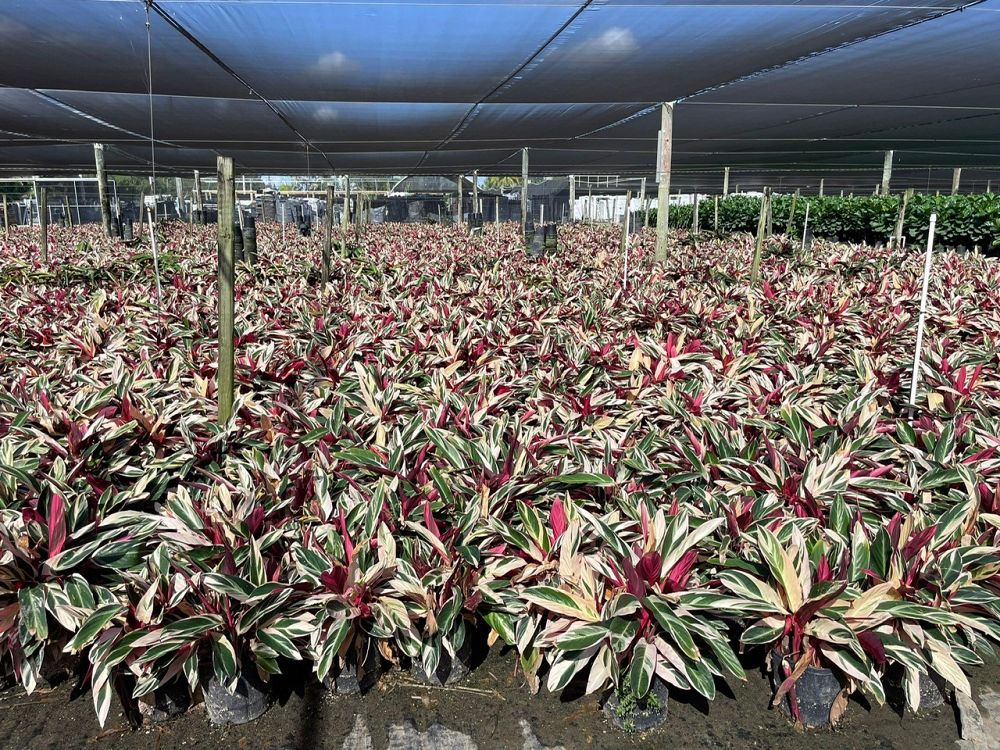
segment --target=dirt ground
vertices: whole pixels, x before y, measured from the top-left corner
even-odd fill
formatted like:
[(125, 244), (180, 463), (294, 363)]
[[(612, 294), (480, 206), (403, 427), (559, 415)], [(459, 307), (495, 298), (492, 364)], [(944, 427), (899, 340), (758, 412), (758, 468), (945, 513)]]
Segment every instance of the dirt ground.
[[(525, 720), (541, 745), (574, 748), (655, 748), (823, 750), (930, 750), (953, 747), (960, 734), (955, 710), (949, 704), (920, 716), (904, 715), (888, 706), (872, 708), (855, 700), (837, 730), (804, 733), (793, 728), (778, 710), (768, 710), (769, 686), (760, 671), (750, 672), (748, 682), (721, 687), (718, 697), (710, 703), (693, 696), (670, 694), (668, 723), (644, 735), (625, 735), (605, 722), (594, 697), (569, 697), (544, 692), (531, 697), (516, 671), (514, 657), (495, 648), (459, 687), (429, 689), (400, 672), (389, 673), (365, 696), (334, 696), (306, 677), (288, 681), (264, 717), (244, 726), (212, 728), (202, 706), (164, 724), (131, 729), (122, 713), (113, 710), (105, 730), (98, 728), (89, 693), (76, 695), (70, 682), (26, 696), (19, 688), (0, 692), (0, 747), (21, 750), (92, 748), (96, 750), (340, 750), (360, 715), (370, 733), (370, 747), (386, 748), (393, 727), (410, 724), (421, 732), (436, 724), (469, 736), (478, 748), (525, 748)], [(993, 664), (972, 671), (974, 687), (1000, 689), (1000, 666)]]

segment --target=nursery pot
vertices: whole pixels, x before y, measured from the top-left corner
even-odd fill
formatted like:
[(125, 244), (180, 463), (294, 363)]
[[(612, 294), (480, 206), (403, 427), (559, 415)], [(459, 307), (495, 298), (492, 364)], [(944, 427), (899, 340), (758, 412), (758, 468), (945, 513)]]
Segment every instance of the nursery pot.
[(465, 678), (471, 670), (471, 647), (470, 640), (468, 636), (454, 658), (443, 648), (437, 669), (433, 675), (427, 676), (420, 659), (412, 659), (411, 674), (420, 681), (436, 685), (448, 685), (456, 683)]
[(256, 675), (243, 673), (238, 677), (234, 692), (230, 694), (223, 685), (213, 676), (208, 679), (204, 692), (205, 704), (211, 723), (215, 725), (236, 724), (247, 723), (259, 717), (267, 710), (270, 701), (267, 686), (258, 679)]
[[(830, 717), (834, 702), (842, 689), (841, 683), (833, 671), (826, 668), (808, 667), (795, 684), (793, 690), (786, 693), (780, 705), (783, 711), (790, 716), (794, 716), (790, 701), (795, 700), (798, 711), (798, 717), (804, 726), (812, 728), (827, 727), (831, 725)], [(784, 681), (784, 675), (781, 669), (781, 656), (775, 652), (772, 656), (772, 678), (776, 689)]]
[[(947, 699), (947, 688), (943, 681), (935, 675), (920, 673), (918, 680), (919, 701), (917, 711), (929, 710), (943, 705)], [(890, 697), (901, 706), (907, 706), (905, 691), (903, 684), (904, 674), (902, 669), (896, 669), (891, 672), (886, 682), (887, 689), (891, 691)]]
[(659, 678), (655, 678), (651, 686), (649, 695), (655, 697), (657, 705), (648, 705), (649, 697), (645, 698), (636, 705), (632, 707), (623, 704), (622, 697), (617, 690), (613, 690), (601, 709), (606, 718), (615, 726), (623, 731), (630, 732), (644, 732), (656, 727), (665, 722), (668, 716), (668, 684)]
[(189, 708), (191, 701), (190, 694), (186, 682), (179, 680), (173, 680), (168, 684), (154, 691), (149, 702), (145, 698), (139, 700), (139, 710), (144, 719), (156, 723), (160, 723), (182, 714)]
[(336, 676), (328, 674), (324, 681), (324, 685), (331, 691), (338, 694), (351, 695), (366, 693), (376, 682), (383, 669), (384, 661), (374, 640), (365, 639), (354, 648), (350, 648), (344, 657), (342, 666)]

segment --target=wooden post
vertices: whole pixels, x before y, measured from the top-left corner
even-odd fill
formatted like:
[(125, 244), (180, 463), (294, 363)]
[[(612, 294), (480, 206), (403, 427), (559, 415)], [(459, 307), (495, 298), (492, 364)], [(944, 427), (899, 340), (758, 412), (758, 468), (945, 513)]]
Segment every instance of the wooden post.
[(893, 160), (894, 150), (886, 150), (884, 157), (884, 161), (881, 185), (880, 188), (881, 195), (889, 195), (893, 164)]
[(700, 201), (700, 194), (696, 192), (694, 195), (693, 214), (692, 219), (692, 228), (693, 234), (697, 235), (700, 230), (700, 219), (699, 215)]
[(521, 231), (522, 239), (526, 240), (528, 201), (528, 182), (529, 160), (528, 147), (522, 148), (522, 173), (521, 210)]
[(68, 197), (64, 196), (63, 202), (65, 221), (68, 227), (74, 227)]
[(960, 186), (961, 180), (962, 168), (955, 168), (953, 172), (953, 178), (952, 185), (951, 194), (954, 195), (958, 194)]
[(97, 178), (102, 224), (106, 234), (110, 237), (112, 234), (110, 206), (107, 182), (105, 169), (104, 150), (104, 145), (100, 143), (93, 144), (95, 158), (96, 174)]
[(203, 196), (200, 179), (200, 174), (198, 170), (194, 170), (194, 187), (193, 191), (194, 195), (194, 202), (197, 209), (201, 215), (201, 223), (204, 223), (204, 209)]
[(575, 175), (569, 175), (569, 219), (570, 223), (575, 222), (576, 183), (575, 180)]
[(347, 234), (350, 224), (350, 177), (345, 174), (345, 185), (344, 200), (341, 227), (342, 231), (341, 244), (341, 253), (345, 258), (347, 254), (346, 243)]
[(672, 155), (672, 142), (673, 102), (664, 102), (661, 107), (661, 126), (659, 136), (659, 162), (657, 166), (658, 178), (658, 195), (657, 199), (658, 213), (655, 253), (655, 262), (665, 262), (667, 258), (670, 178)]
[(460, 226), (463, 222), (463, 209), (464, 197), (463, 192), (464, 175), (458, 175), (456, 182), (457, 186), (457, 206), (455, 219), (455, 223)]
[(2, 200), (4, 235), (5, 239), (9, 239), (9, 225), (8, 202), (6, 193), (4, 192)]
[(218, 241), (219, 327), (217, 384), (218, 398), (218, 422), (224, 425), (232, 415), (234, 396), (234, 310), (235, 253), (234, 228), (235, 188), (232, 158), (219, 156), (217, 162), (218, 175), (217, 196), (218, 215), (217, 220), (217, 233)]
[(620, 248), (623, 252), (626, 251), (628, 245), (628, 241), (630, 217), (629, 207), (632, 194), (630, 189), (626, 194), (625, 211), (623, 215), (622, 226), (622, 233), (621, 237)]
[(723, 185), (723, 189), (722, 193), (724, 197), (729, 195), (729, 190), (730, 167), (725, 167), (724, 172)]
[(47, 189), (44, 185), (38, 188), (38, 207), (40, 231), (40, 245), (41, 261), (43, 265), (48, 265), (48, 224), (47, 201)]
[(714, 222), (713, 227), (715, 232), (718, 233), (719, 231), (719, 196), (714, 196)]
[(321, 284), (325, 285), (330, 281), (333, 225), (334, 203), (335, 198), (333, 185), (328, 185), (326, 189), (325, 235), (322, 251)]
[(760, 213), (751, 272), (751, 283), (756, 284), (759, 282), (762, 253), (765, 240), (765, 234), (768, 217), (770, 214), (771, 192), (770, 188), (765, 187), (761, 201)]
[(765, 187), (766, 204), (767, 208), (766, 223), (766, 237), (769, 238), (773, 236), (773, 218), (772, 201), (771, 201), (769, 189)]
[(646, 199), (646, 179), (644, 176), (640, 181), (639, 203), (640, 211), (644, 210)]
[(931, 270), (937, 217), (937, 213), (932, 213), (930, 217), (928, 237), (925, 253), (925, 261), (922, 285), (920, 309), (917, 327), (917, 335), (911, 379), (911, 386), (909, 403), (911, 408), (915, 406), (920, 374), (920, 363), (922, 352), (922, 346), (928, 299), (929, 278)]
[(801, 191), (797, 188), (794, 194), (793, 193), (785, 234), (790, 237), (792, 234), (797, 201)]
[(906, 190), (901, 199), (893, 236), (890, 247), (894, 249), (899, 249), (902, 245), (902, 238), (904, 227), (906, 210), (909, 202), (912, 197), (914, 192), (912, 188)]
[(824, 195), (824, 188), (825, 178), (821, 178), (820, 180), (818, 193), (819, 197), (823, 197)]

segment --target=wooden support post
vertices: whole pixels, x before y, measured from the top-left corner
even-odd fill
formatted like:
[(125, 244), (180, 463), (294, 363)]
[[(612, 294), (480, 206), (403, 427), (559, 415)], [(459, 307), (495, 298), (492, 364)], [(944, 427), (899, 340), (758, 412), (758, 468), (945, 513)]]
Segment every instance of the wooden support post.
[(899, 249), (902, 245), (902, 237), (904, 228), (906, 211), (908, 204), (914, 193), (913, 188), (906, 190), (900, 201), (898, 213), (893, 236), (890, 247), (894, 249)]
[(769, 238), (773, 236), (773, 207), (769, 189), (765, 187), (765, 196), (767, 197), (766, 204), (767, 208), (766, 223), (766, 237)]
[(722, 193), (723, 197), (728, 196), (729, 192), (730, 167), (725, 167), (724, 171), (723, 184), (723, 189)]
[(95, 163), (102, 223), (105, 233), (110, 237), (112, 234), (111, 215), (108, 189), (105, 169), (104, 150), (104, 145), (100, 143), (93, 144), (95, 159)]
[(715, 233), (719, 233), (719, 196), (714, 196), (714, 218), (713, 229)]
[(528, 203), (528, 182), (529, 160), (528, 147), (522, 148), (522, 172), (521, 176), (522, 180), (521, 201), (521, 233), (522, 239), (526, 240)]
[(43, 265), (48, 265), (48, 222), (47, 189), (44, 185), (38, 188), (38, 207), (40, 231), (40, 245), (41, 261)]
[(657, 200), (658, 216), (655, 251), (655, 262), (665, 262), (667, 258), (667, 250), (669, 211), (670, 178), (672, 155), (672, 144), (673, 102), (664, 102), (661, 107), (661, 126), (659, 136), (659, 162), (657, 166), (658, 178), (658, 195)]
[(696, 236), (700, 230), (700, 218), (699, 214), (700, 202), (700, 194), (696, 192), (694, 195), (694, 200), (692, 216), (692, 231)]
[(334, 205), (335, 198), (334, 193), (334, 189), (332, 185), (328, 185), (326, 189), (326, 203), (324, 243), (322, 249), (321, 284), (325, 286), (330, 281)]
[(960, 187), (961, 180), (962, 168), (955, 168), (953, 172), (953, 177), (951, 193), (953, 195), (957, 195), (959, 191)]
[(347, 254), (346, 240), (348, 231), (350, 224), (350, 177), (345, 175), (345, 187), (343, 209), (341, 227), (342, 231), (341, 244), (341, 253), (345, 258)]
[(457, 205), (455, 219), (455, 223), (460, 226), (463, 222), (464, 184), (464, 175), (458, 175), (456, 182), (457, 186)]
[(234, 396), (234, 318), (235, 244), (234, 229), (235, 185), (232, 158), (219, 156), (217, 162), (218, 175), (217, 196), (218, 277), (219, 293), (218, 310), (219, 318), (218, 365), (217, 372), (218, 422), (225, 425), (232, 415)]
[(569, 175), (569, 219), (570, 223), (575, 222), (576, 185), (575, 175)]
[(73, 221), (71, 213), (70, 208), (68, 197), (64, 196), (63, 201), (63, 206), (66, 226), (73, 227)]
[(5, 239), (9, 239), (9, 225), (8, 202), (6, 192), (2, 198), (3, 221), (4, 235)]
[(751, 283), (755, 285), (759, 282), (760, 276), (760, 269), (766, 229), (768, 218), (770, 214), (771, 192), (769, 187), (765, 187), (761, 201), (760, 212), (753, 259), (751, 271)]
[(881, 195), (889, 195), (892, 174), (894, 150), (886, 150), (884, 157), (884, 161), (882, 177), (880, 189)]
[(825, 178), (821, 178), (820, 180), (818, 194), (819, 198), (824, 196), (824, 190)]
[(644, 177), (640, 179), (639, 206), (641, 212), (645, 209), (646, 197), (646, 178)]
[(785, 235), (791, 237), (793, 231), (795, 214), (798, 199), (801, 191), (797, 188), (792, 197), (789, 214), (787, 222)]
[(630, 213), (629, 208), (632, 195), (631, 190), (628, 190), (626, 195), (625, 204), (625, 209), (622, 222), (622, 231), (620, 248), (624, 253), (626, 250), (628, 245), (628, 241), (630, 217)]

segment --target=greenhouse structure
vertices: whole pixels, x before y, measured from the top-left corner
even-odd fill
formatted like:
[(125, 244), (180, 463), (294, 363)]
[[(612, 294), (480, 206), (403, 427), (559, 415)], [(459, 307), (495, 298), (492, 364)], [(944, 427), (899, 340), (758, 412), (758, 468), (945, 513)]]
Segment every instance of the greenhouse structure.
[(850, 748), (1000, 749), (1000, 191), (1000, 0), (2, 0), (0, 21), (0, 748), (347, 750)]

